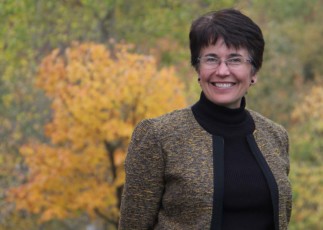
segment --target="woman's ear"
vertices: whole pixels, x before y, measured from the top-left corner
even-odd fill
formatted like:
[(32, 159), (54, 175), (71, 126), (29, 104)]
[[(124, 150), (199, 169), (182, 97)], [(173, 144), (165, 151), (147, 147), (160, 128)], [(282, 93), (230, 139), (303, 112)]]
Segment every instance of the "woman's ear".
[(257, 75), (255, 75), (251, 77), (250, 85), (254, 85), (257, 81)]

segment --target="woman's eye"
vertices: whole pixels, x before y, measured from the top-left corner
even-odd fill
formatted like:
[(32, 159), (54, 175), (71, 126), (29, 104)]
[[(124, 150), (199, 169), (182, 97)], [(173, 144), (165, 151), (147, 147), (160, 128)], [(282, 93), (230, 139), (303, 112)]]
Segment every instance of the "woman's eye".
[(228, 59), (227, 62), (233, 64), (239, 64), (243, 61), (242, 60), (241, 58), (230, 58), (232, 59)]
[(209, 63), (216, 63), (219, 61), (215, 58), (210, 57), (206, 59), (206, 62)]

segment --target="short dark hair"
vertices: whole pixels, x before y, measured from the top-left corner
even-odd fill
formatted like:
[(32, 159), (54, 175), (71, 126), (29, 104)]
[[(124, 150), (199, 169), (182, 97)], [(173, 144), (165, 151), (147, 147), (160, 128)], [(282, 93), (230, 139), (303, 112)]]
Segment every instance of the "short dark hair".
[(246, 48), (249, 53), (255, 73), (261, 68), (265, 43), (263, 37), (262, 32), (258, 25), (253, 22), (250, 18), (243, 14), (239, 10), (233, 9), (223, 9), (218, 11), (213, 11), (201, 16), (192, 22), (191, 28), (189, 33), (191, 57), (191, 63), (197, 71), (199, 62), (198, 59), (202, 48), (216, 43), (218, 38), (223, 38), (225, 43), (228, 47), (241, 48)]

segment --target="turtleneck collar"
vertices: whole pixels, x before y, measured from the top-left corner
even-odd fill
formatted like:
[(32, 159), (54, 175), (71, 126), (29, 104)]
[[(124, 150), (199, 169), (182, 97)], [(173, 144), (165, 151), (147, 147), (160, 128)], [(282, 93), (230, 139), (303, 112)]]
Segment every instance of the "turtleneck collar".
[(214, 135), (229, 136), (244, 135), (252, 133), (254, 131), (255, 127), (253, 120), (249, 112), (245, 109), (246, 105), (246, 100), (243, 96), (240, 107), (236, 109), (232, 109), (215, 104), (206, 98), (206, 97), (202, 91), (200, 98), (198, 102), (192, 106), (192, 110), (195, 117), (198, 122), (205, 130)]

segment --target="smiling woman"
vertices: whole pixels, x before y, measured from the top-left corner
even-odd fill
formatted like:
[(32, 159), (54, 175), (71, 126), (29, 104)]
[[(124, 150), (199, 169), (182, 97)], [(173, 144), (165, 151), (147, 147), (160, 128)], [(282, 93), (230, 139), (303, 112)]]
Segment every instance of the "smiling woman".
[(139, 123), (133, 133), (125, 164), (126, 170), (126, 178), (121, 207), (120, 229), (166, 229), (257, 230), (287, 230), (291, 212), (291, 188), (288, 177), (289, 170), (288, 135), (284, 128), (256, 112), (246, 109), (245, 93), (257, 82), (257, 73), (261, 67), (265, 43), (260, 28), (249, 18), (239, 11), (231, 8), (204, 14), (192, 23), (189, 36), (190, 42), (191, 62), (196, 71), (202, 92), (199, 101), (189, 107), (175, 111), (153, 119), (145, 120)]
[(255, 73), (251, 65), (249, 57), (249, 51), (245, 48), (229, 48), (222, 37), (219, 37), (214, 45), (210, 45), (201, 49), (200, 54), (198, 72), (202, 90), (207, 98), (214, 103), (231, 109), (240, 108), (241, 100), (246, 93), (249, 87), (256, 82), (257, 78)]

